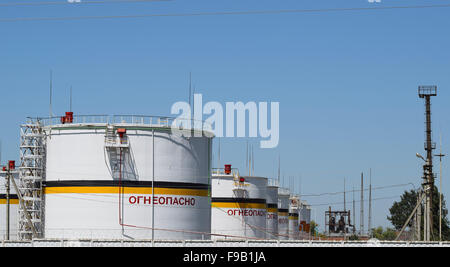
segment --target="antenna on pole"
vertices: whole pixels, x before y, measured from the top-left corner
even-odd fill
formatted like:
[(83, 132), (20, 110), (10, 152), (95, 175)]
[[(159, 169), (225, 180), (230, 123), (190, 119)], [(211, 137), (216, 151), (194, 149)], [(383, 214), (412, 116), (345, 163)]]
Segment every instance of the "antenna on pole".
[(247, 167), (248, 175), (249, 177), (251, 174), (251, 144), (248, 144), (248, 154), (247, 163), (248, 169)]
[(288, 186), (291, 192), (292, 192), (292, 177), (290, 176), (287, 178), (289, 179), (288, 182), (289, 186)]
[(254, 176), (254, 161), (255, 163), (254, 157), (254, 153), (253, 144), (252, 146), (252, 176)]
[(189, 76), (189, 107), (191, 108), (191, 112), (190, 117), (191, 115), (191, 120), (193, 119), (192, 116), (193, 111), (191, 97), (192, 99), (192, 75), (190, 71)]
[(248, 169), (247, 167), (248, 175), (249, 177), (250, 175), (251, 169), (250, 165), (251, 167), (251, 153), (250, 148), (251, 150), (250, 144), (247, 144), (248, 155), (247, 159), (247, 163)]
[(69, 111), (72, 112), (72, 85), (70, 88), (70, 107)]
[(356, 231), (356, 215), (355, 200), (355, 188), (353, 185), (353, 192), (352, 190), (353, 199), (352, 197), (353, 201), (353, 226), (354, 224), (353, 229), (353, 233), (357, 232)]
[(218, 168), (220, 168), (220, 152), (221, 154), (220, 147), (221, 149), (220, 142), (220, 138), (218, 138)]
[(278, 181), (280, 185), (280, 170), (281, 172), (280, 168), (281, 164), (280, 156), (279, 154), (278, 161)]
[(52, 108), (52, 70), (50, 70), (50, 81), (49, 92), (50, 90), (49, 95), (49, 118), (52, 118), (53, 117)]
[(295, 195), (297, 193), (296, 190), (297, 189), (296, 184), (296, 180), (295, 176), (292, 176), (293, 186), (293, 191)]
[(372, 227), (372, 187), (371, 180), (372, 176), (371, 169), (370, 167), (369, 175), (370, 179), (369, 177), (369, 210), (368, 223), (368, 227), (369, 235), (371, 235)]
[(364, 197), (363, 179), (363, 173), (361, 173), (361, 194), (360, 211), (360, 234), (363, 235), (364, 231)]
[(193, 87), (192, 98), (192, 107), (191, 111), (192, 113), (191, 118), (194, 118), (195, 110), (195, 88), (196, 90), (195, 83)]
[(302, 191), (302, 177), (300, 173), (299, 178), (299, 183), (300, 181), (299, 189), (299, 193), (301, 197)]
[(442, 190), (442, 157), (446, 156), (446, 155), (442, 153), (442, 135), (440, 132), (440, 153), (436, 155), (435, 156), (439, 157), (440, 161), (440, 171), (439, 173), (440, 177), (439, 196), (439, 240), (442, 241), (442, 197), (443, 199)]
[(246, 140), (246, 161), (245, 159), (246, 163), (246, 167), (248, 171), (249, 168), (249, 147), (248, 140)]
[(295, 176), (292, 176), (293, 184), (293, 190), (295, 194), (296, 186), (296, 180)]

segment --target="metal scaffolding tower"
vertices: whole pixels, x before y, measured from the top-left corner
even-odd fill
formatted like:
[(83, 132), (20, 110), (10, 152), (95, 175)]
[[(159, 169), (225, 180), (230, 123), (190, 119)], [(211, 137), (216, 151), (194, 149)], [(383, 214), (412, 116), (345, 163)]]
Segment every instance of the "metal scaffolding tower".
[(433, 155), (433, 151), (436, 147), (435, 143), (432, 143), (431, 116), (431, 96), (437, 96), (437, 86), (419, 86), (418, 91), (419, 98), (425, 98), (425, 102), (426, 130), (426, 139), (425, 148), (427, 155), (425, 162), (423, 166), (423, 183), (422, 183), (426, 196), (425, 200), (424, 221), (425, 228), (424, 229), (424, 241), (430, 241), (432, 232), (433, 225), (432, 218), (432, 193), (434, 186), (434, 179), (435, 179), (432, 168), (433, 168), (433, 164), (432, 159)]
[(20, 150), (19, 185), (20, 194), (22, 195), (22, 203), (19, 207), (19, 238), (23, 240), (29, 240), (35, 238), (39, 238), (43, 236), (43, 202), (42, 183), (45, 178), (45, 134), (40, 121), (36, 120), (30, 119), (28, 123), (21, 125)]

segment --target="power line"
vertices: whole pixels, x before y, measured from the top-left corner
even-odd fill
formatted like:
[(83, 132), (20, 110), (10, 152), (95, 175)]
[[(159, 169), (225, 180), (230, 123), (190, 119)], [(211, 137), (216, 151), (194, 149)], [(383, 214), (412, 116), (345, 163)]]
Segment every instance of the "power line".
[[(299, 196), (302, 197), (318, 197), (328, 195), (336, 195), (346, 193), (343, 191), (339, 191), (337, 192), (329, 192), (314, 194), (306, 194)], [(407, 183), (405, 184), (397, 184), (384, 186), (374, 187), (373, 186), (372, 191), (376, 190), (387, 189), (385, 188), (403, 187), (409, 185), (414, 185), (411, 183)], [(361, 192), (361, 190), (357, 190), (354, 189), (351, 191), (348, 192)], [(368, 191), (369, 189), (370, 188), (366, 188), (362, 191)]]
[[(339, 205), (344, 203), (342, 202), (333, 202), (331, 203), (315, 204), (307, 204), (310, 206), (315, 206), (313, 207), (322, 206)], [(392, 199), (400, 197), (401, 196), (397, 195), (395, 196), (386, 197), (376, 198), (372, 199), (372, 201), (381, 200)], [(361, 202), (359, 199), (359, 201), (355, 200), (354, 202)], [(363, 201), (367, 201), (367, 198), (366, 200)]]
[(80, 2), (76, 2), (75, 0), (73, 2), (65, 1), (56, 1), (34, 2), (24, 2), (20, 3), (16, 2), (6, 3), (0, 3), (0, 7), (8, 7), (25, 6), (29, 6), (60, 5), (77, 5), (98, 4), (123, 3), (135, 3), (156, 2), (162, 2), (173, 1), (171, 0), (97, 0), (91, 1), (81, 0)]
[(98, 19), (115, 19), (138, 18), (163, 17), (179, 17), (202, 16), (227, 15), (247, 15), (270, 14), (311, 13), (334, 12), (359, 11), (391, 10), (408, 9), (444, 8), (450, 7), (450, 4), (443, 4), (441, 5), (427, 5), (405, 6), (374, 7), (358, 8), (339, 8), (317, 9), (303, 9), (281, 10), (271, 10), (249, 11), (240, 11), (218, 12), (209, 12), (187, 13), (152, 14), (132, 15), (122, 15), (100, 16), (87, 16), (65, 17), (34, 17), (4, 18), (0, 18), (0, 22), (34, 21), (50, 21), (73, 20)]

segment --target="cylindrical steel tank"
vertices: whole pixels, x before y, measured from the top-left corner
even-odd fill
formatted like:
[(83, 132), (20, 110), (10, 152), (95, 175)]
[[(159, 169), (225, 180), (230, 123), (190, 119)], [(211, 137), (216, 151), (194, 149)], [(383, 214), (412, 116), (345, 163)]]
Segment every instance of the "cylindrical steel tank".
[(241, 177), (235, 172), (230, 174), (221, 173), (217, 174), (213, 174), (211, 187), (212, 189), (212, 208), (211, 231), (214, 239), (233, 238), (257, 238), (266, 239), (266, 190), (268, 182), (267, 178), (259, 177)]
[(289, 202), (290, 194), (289, 190), (280, 187), (278, 190), (278, 231), (279, 239), (282, 240), (288, 240), (289, 238)]
[(299, 238), (299, 211), (298, 198), (294, 196), (291, 196), (290, 200), (289, 211), (289, 239), (292, 240), (298, 240)]
[(309, 236), (306, 221), (306, 202), (304, 201), (300, 201), (299, 204), (299, 224), (300, 238), (303, 239), (308, 239)]
[(45, 238), (91, 238), (176, 239), (209, 239), (211, 210), (210, 196), (211, 154), (212, 134), (205, 132), (198, 137), (186, 137), (172, 133), (169, 123), (165, 124), (163, 120), (150, 117), (115, 117), (107, 122), (83, 123), (81, 117), (74, 117), (72, 121), (46, 126), (46, 179), (44, 184), (45, 202)]
[(267, 236), (266, 234), (267, 239), (278, 239), (278, 186), (268, 186), (267, 189)]
[(303, 201), (301, 201), (301, 204), (299, 210), (299, 221), (300, 231), (302, 232), (306, 232), (306, 206), (305, 206)]
[[(18, 220), (19, 200), (15, 189), (12, 182), (10, 180), (9, 186), (10, 190), (9, 197), (9, 240), (18, 240)], [(7, 238), (7, 185), (6, 172), (2, 171), (0, 173), (0, 236), (0, 240), (6, 240)], [(17, 185), (19, 184), (18, 177), (18, 173), (13, 173), (11, 174)]]
[(305, 231), (309, 233), (311, 230), (311, 206), (307, 204), (305, 204), (305, 222), (306, 224)]

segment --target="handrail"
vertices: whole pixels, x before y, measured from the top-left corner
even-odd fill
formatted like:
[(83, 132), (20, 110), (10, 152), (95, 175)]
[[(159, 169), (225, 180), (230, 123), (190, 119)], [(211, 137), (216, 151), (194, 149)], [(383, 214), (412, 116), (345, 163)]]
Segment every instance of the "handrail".
[[(188, 129), (212, 131), (212, 125), (204, 121), (192, 119), (177, 118), (173, 117), (163, 116), (134, 115), (74, 115), (72, 124), (85, 124), (89, 123), (96, 124), (126, 124), (145, 125), (163, 127), (168, 127), (182, 128), (179, 126), (183, 125), (184, 129)], [(36, 117), (37, 118), (28, 117), (29, 122), (34, 123), (39, 122), (43, 127), (63, 124), (61, 122), (61, 117), (48, 117), (44, 118)], [(196, 125), (201, 123), (202, 130)]]
[(226, 174), (225, 172), (225, 168), (211, 168), (211, 171), (213, 175), (226, 175), (235, 176), (236, 179), (236, 175), (239, 176), (239, 169), (237, 168), (231, 168), (231, 172), (230, 174)]

